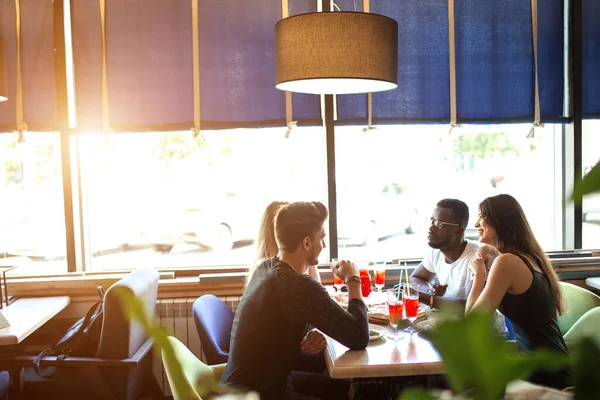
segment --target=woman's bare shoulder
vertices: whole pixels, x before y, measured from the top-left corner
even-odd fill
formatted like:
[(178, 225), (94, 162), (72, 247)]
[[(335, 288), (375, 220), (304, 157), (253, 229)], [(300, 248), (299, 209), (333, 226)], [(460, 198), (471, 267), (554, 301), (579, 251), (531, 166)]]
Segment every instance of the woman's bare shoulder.
[(525, 264), (521, 258), (514, 254), (510, 253), (503, 253), (496, 257), (494, 261), (493, 266), (503, 270), (512, 269), (516, 267), (525, 266)]

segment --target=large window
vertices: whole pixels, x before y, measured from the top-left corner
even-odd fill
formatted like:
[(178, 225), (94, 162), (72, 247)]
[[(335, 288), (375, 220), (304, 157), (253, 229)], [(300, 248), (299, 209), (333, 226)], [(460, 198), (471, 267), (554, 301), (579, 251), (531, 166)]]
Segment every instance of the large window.
[[(325, 142), (323, 128), (294, 128), (286, 139), (286, 128), (257, 130), (243, 129), (204, 132), (195, 139), (191, 132), (116, 134), (101, 135), (93, 134), (80, 136), (80, 159), (85, 198), (84, 214), (87, 218), (87, 242), (92, 256), (89, 269), (127, 269), (142, 266), (165, 267), (193, 267), (209, 265), (248, 264), (254, 260), (254, 243), (260, 218), (267, 204), (274, 200), (318, 200), (327, 204)], [(323, 259), (329, 258), (328, 251), (323, 251)]]
[[(582, 247), (589, 249), (600, 248), (600, 193), (596, 193), (584, 196), (582, 204), (583, 219), (582, 236)], [(600, 162), (600, 120), (583, 121), (582, 159), (582, 168), (584, 176), (594, 166)]]
[(34, 133), (26, 134), (26, 141), (20, 141), (17, 133), (0, 135), (0, 244), (0, 256), (4, 258), (2, 265), (19, 266), (12, 274), (41, 274), (66, 272), (66, 241), (62, 183), (60, 144), (60, 137), (58, 133)]
[(439, 199), (450, 197), (461, 199), (468, 204), (471, 215), (467, 237), (478, 240), (473, 228), (479, 204), (485, 197), (501, 193), (511, 194), (521, 203), (539, 241), (546, 250), (560, 249), (562, 239), (557, 224), (560, 214), (560, 190), (558, 184), (561, 180), (560, 162), (554, 161), (560, 149), (560, 126), (547, 125), (543, 128), (536, 128), (534, 136), (527, 138), (531, 124), (509, 125), (463, 126), (450, 130), (448, 126), (432, 125), (387, 126), (365, 131), (360, 127), (338, 128), (336, 134), (336, 170), (337, 176), (339, 257), (366, 261), (387, 260), (410, 257), (422, 257), (426, 249), (426, 221)]

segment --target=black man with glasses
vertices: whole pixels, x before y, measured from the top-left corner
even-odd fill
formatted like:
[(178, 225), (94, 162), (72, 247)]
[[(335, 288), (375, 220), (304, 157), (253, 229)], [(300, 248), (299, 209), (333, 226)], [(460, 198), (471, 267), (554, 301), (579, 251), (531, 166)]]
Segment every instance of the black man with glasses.
[[(429, 220), (428, 241), (429, 248), (422, 261), (416, 268), (410, 278), (411, 282), (420, 285), (419, 301), (433, 308), (439, 308), (446, 304), (459, 304), (464, 306), (472, 285), (473, 281), (469, 268), (469, 263), (481, 246), (480, 243), (466, 239), (464, 235), (469, 219), (469, 208), (463, 201), (455, 199), (443, 199), (438, 202)], [(495, 319), (495, 325), (497, 330), (502, 333), (506, 333), (506, 328), (502, 314), (498, 313)], [(436, 276), (439, 283), (432, 282)]]

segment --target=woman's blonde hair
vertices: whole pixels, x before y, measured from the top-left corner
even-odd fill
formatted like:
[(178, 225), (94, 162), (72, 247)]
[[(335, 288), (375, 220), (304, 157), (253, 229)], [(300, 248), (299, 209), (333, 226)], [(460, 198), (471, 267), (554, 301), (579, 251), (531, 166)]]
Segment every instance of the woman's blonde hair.
[(549, 259), (536, 239), (520, 204), (511, 195), (501, 194), (493, 197), (486, 198), (479, 206), (481, 218), (496, 231), (497, 243), (498, 250), (503, 253), (508, 252), (519, 253), (531, 258), (548, 279), (558, 315), (562, 315), (566, 312), (563, 299), (558, 277)]
[(249, 282), (256, 268), (261, 260), (276, 256), (278, 252), (278, 247), (275, 236), (274, 222), (276, 214), (282, 206), (289, 204), (288, 202), (282, 201), (272, 201), (266, 208), (261, 218), (258, 235), (256, 241), (256, 254), (254, 262), (250, 268), (246, 280), (246, 284)]

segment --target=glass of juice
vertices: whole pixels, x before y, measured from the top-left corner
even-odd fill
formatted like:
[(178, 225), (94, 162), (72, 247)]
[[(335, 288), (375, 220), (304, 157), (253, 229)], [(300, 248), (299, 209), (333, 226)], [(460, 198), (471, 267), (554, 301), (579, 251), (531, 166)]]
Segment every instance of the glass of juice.
[[(404, 284), (402, 293), (405, 310), (404, 309), (406, 317), (412, 325), (417, 318), (419, 303), (419, 284)], [(412, 326), (408, 326), (405, 330), (412, 334), (415, 330)]]
[(388, 290), (387, 293), (388, 298), (389, 318), (390, 324), (394, 330), (393, 333), (387, 335), (387, 337), (395, 341), (404, 338), (398, 331), (398, 323), (402, 320), (403, 314), (403, 308), (402, 287), (395, 287)]
[[(344, 285), (344, 281), (336, 275), (333, 272), (333, 284), (336, 289), (337, 293), (338, 291), (339, 293)], [(332, 258), (331, 261), (334, 266), (338, 261), (338, 258)]]
[(378, 290), (379, 293), (381, 293), (383, 288), (385, 284), (386, 269), (386, 266), (384, 262), (377, 262), (374, 266), (374, 275), (375, 285)]

